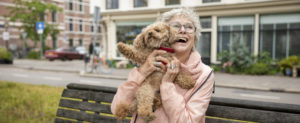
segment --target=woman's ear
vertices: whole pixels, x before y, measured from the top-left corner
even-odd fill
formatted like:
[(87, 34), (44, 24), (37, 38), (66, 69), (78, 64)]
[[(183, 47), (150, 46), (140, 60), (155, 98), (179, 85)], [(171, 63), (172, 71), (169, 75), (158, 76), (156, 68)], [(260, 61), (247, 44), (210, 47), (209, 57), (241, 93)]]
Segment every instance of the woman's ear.
[(144, 38), (145, 36), (143, 32), (141, 33), (134, 39), (134, 43), (133, 44), (135, 48), (145, 48), (145, 43)]

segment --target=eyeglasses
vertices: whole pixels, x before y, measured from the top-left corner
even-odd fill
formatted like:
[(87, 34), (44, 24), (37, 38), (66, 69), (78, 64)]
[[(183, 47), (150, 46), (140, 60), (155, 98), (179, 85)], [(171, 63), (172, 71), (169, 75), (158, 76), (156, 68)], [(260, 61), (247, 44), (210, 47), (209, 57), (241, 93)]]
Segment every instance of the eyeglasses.
[(168, 25), (178, 31), (180, 31), (181, 27), (183, 26), (185, 31), (188, 33), (193, 33), (196, 29), (193, 24), (189, 23), (182, 25), (180, 23), (176, 22), (175, 23), (171, 23)]

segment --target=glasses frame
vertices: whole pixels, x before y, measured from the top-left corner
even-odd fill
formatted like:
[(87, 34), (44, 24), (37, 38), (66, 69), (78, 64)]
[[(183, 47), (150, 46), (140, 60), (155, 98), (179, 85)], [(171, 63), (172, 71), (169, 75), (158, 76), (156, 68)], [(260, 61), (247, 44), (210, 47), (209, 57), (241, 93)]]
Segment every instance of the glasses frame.
[[(178, 33), (181, 29), (183, 27), (185, 31), (186, 32), (190, 34), (196, 32), (196, 27), (192, 24), (191, 24), (193, 27), (194, 28), (193, 31), (187, 31), (187, 25), (188, 23), (181, 25), (183, 24), (177, 23), (171, 23), (168, 25), (172, 28), (176, 29), (176, 31), (178, 31)], [(179, 26), (181, 27), (177, 29), (177, 27), (174, 27), (174, 26), (176, 24)]]

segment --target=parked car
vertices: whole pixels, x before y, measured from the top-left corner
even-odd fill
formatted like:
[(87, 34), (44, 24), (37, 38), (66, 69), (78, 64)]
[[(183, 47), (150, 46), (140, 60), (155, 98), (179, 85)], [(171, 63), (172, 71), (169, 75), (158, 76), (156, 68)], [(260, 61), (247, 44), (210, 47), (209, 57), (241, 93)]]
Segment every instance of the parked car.
[(47, 50), (45, 53), (45, 58), (51, 61), (56, 60), (54, 59), (59, 59), (64, 61), (67, 60), (79, 59), (83, 59), (85, 55), (85, 54), (80, 53), (76, 48), (70, 47), (72, 48), (64, 47), (63, 48), (59, 48), (55, 50)]
[(87, 53), (87, 51), (85, 47), (83, 46), (79, 46), (75, 48), (77, 49), (76, 50), (81, 54), (86, 55)]

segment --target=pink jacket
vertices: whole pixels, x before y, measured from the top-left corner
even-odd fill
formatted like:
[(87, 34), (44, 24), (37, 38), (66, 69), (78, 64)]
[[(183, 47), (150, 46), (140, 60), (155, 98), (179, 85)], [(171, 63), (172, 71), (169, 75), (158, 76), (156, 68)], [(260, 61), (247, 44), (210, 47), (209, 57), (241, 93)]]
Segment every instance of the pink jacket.
[[(210, 67), (202, 63), (200, 54), (196, 51), (193, 51), (190, 56), (186, 64), (181, 64), (181, 69), (185, 71), (190, 73), (197, 81), (194, 88), (188, 90), (180, 88), (178, 85), (171, 83), (164, 83), (160, 85), (160, 90), (163, 106), (155, 111), (156, 118), (149, 123), (200, 123), (198, 122), (205, 123), (205, 113), (208, 107), (210, 99), (212, 94), (214, 82), (214, 74), (209, 74), (213, 71)], [(120, 102), (126, 102), (131, 103), (134, 99), (136, 91), (140, 84), (144, 81), (145, 77), (140, 74), (135, 67), (129, 74), (127, 81), (120, 85), (116, 94), (114, 97), (111, 107), (112, 113), (115, 114), (115, 109), (116, 105)], [(134, 113), (132, 118), (131, 123), (146, 123), (143, 119)], [(206, 82), (198, 91), (198, 89), (206, 80)]]

